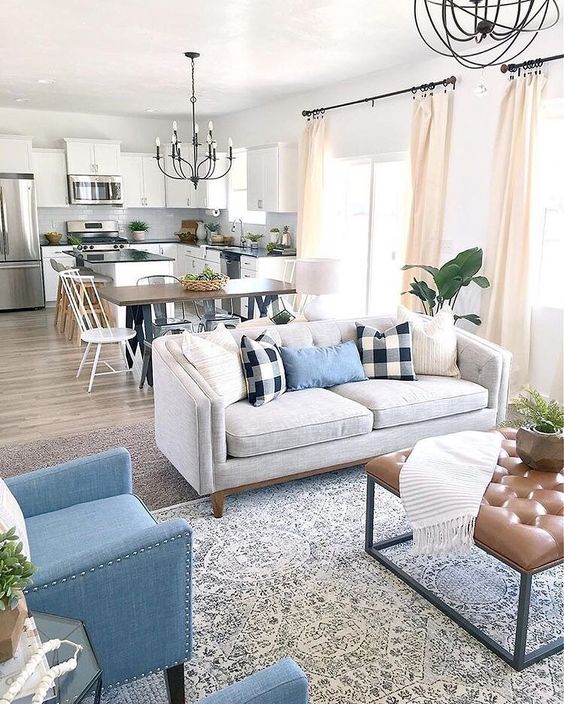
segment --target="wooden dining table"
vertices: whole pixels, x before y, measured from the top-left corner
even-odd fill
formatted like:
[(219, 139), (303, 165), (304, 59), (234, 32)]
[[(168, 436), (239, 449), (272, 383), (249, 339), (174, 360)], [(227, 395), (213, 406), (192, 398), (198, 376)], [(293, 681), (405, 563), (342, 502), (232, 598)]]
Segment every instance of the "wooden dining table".
[[(138, 286), (105, 286), (98, 289), (100, 298), (120, 307), (126, 307), (126, 326), (135, 328), (137, 335), (132, 345), (134, 352), (138, 346), (142, 350), (145, 342), (151, 343), (154, 337), (152, 308), (153, 304), (172, 303), (201, 303), (204, 311), (202, 321), (206, 330), (212, 329), (216, 314), (215, 301), (220, 300), (248, 298), (248, 316), (253, 319), (255, 312), (255, 305), (261, 318), (268, 316), (268, 307), (282, 295), (291, 295), (297, 292), (293, 285), (279, 280), (263, 278), (245, 278), (243, 279), (230, 279), (221, 290), (207, 292), (186, 290), (179, 284), (175, 283)], [(152, 385), (152, 368), (147, 375), (147, 381)]]

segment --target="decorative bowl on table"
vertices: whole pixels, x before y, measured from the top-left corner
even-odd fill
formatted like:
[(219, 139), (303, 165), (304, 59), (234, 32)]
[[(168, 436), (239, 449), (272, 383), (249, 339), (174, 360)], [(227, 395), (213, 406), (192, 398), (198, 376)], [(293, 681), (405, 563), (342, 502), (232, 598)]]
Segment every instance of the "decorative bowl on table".
[(182, 232), (177, 232), (176, 235), (182, 242), (195, 243), (196, 243), (197, 239), (195, 233), (191, 232), (190, 232), (180, 231)]
[(48, 243), (52, 245), (56, 245), (60, 243), (62, 238), (62, 234), (58, 232), (49, 232), (45, 234), (45, 238), (47, 239)]
[(229, 278), (227, 275), (214, 272), (211, 268), (206, 267), (201, 274), (188, 274), (180, 278), (180, 282), (185, 290), (205, 292), (210, 291), (217, 291), (223, 289)]

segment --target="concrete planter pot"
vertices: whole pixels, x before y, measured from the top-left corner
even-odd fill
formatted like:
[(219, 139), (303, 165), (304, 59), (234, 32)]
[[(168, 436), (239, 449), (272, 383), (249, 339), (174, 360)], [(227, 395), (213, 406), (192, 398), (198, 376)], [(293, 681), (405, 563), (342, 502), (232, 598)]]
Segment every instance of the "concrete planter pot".
[(523, 462), (535, 470), (549, 472), (559, 472), (563, 469), (564, 463), (564, 435), (561, 433), (543, 433), (528, 427), (523, 427), (518, 430), (516, 437), (516, 450), (518, 455)]
[(136, 231), (132, 231), (132, 239), (135, 241), (144, 241), (145, 239), (146, 231), (134, 230)]
[(14, 609), (7, 609), (0, 612), (0, 662), (4, 662), (14, 657), (22, 635), (25, 620), (28, 615), (28, 611), (25, 599), (23, 595)]

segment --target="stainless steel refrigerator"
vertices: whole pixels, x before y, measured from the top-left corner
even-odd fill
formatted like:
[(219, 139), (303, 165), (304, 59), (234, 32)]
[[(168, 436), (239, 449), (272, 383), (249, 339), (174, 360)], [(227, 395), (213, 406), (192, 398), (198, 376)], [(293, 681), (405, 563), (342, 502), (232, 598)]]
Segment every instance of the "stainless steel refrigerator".
[(32, 174), (0, 174), (0, 311), (44, 307), (44, 295), (40, 244), (39, 240), (34, 178)]

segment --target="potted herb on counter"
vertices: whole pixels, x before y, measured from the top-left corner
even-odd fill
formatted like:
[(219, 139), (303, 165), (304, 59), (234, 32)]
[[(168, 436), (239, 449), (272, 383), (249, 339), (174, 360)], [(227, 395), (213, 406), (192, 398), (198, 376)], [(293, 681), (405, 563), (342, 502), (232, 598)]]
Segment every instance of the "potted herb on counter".
[(130, 222), (128, 227), (132, 234), (132, 239), (136, 241), (143, 241), (145, 238), (145, 233), (149, 230), (149, 226), (146, 222), (140, 221), (135, 220)]
[(263, 234), (252, 233), (248, 232), (245, 239), (251, 242), (251, 248), (253, 249), (257, 249), (259, 245), (260, 240), (263, 238)]
[[(535, 389), (529, 386), (525, 388), (523, 392), (514, 403), (514, 407), (519, 416), (518, 421), (519, 429), (516, 436), (516, 451), (521, 460), (533, 469), (548, 472), (561, 472), (564, 462), (564, 408), (555, 400), (547, 400)], [(509, 425), (515, 425), (513, 420)]]
[(16, 533), (14, 528), (10, 528), (6, 533), (0, 533), (0, 662), (4, 662), (15, 655), (23, 630), (25, 620), (28, 614), (27, 606), (22, 590), (31, 583), (31, 576), (35, 570), (34, 566), (26, 557), (23, 552), (23, 545)]

